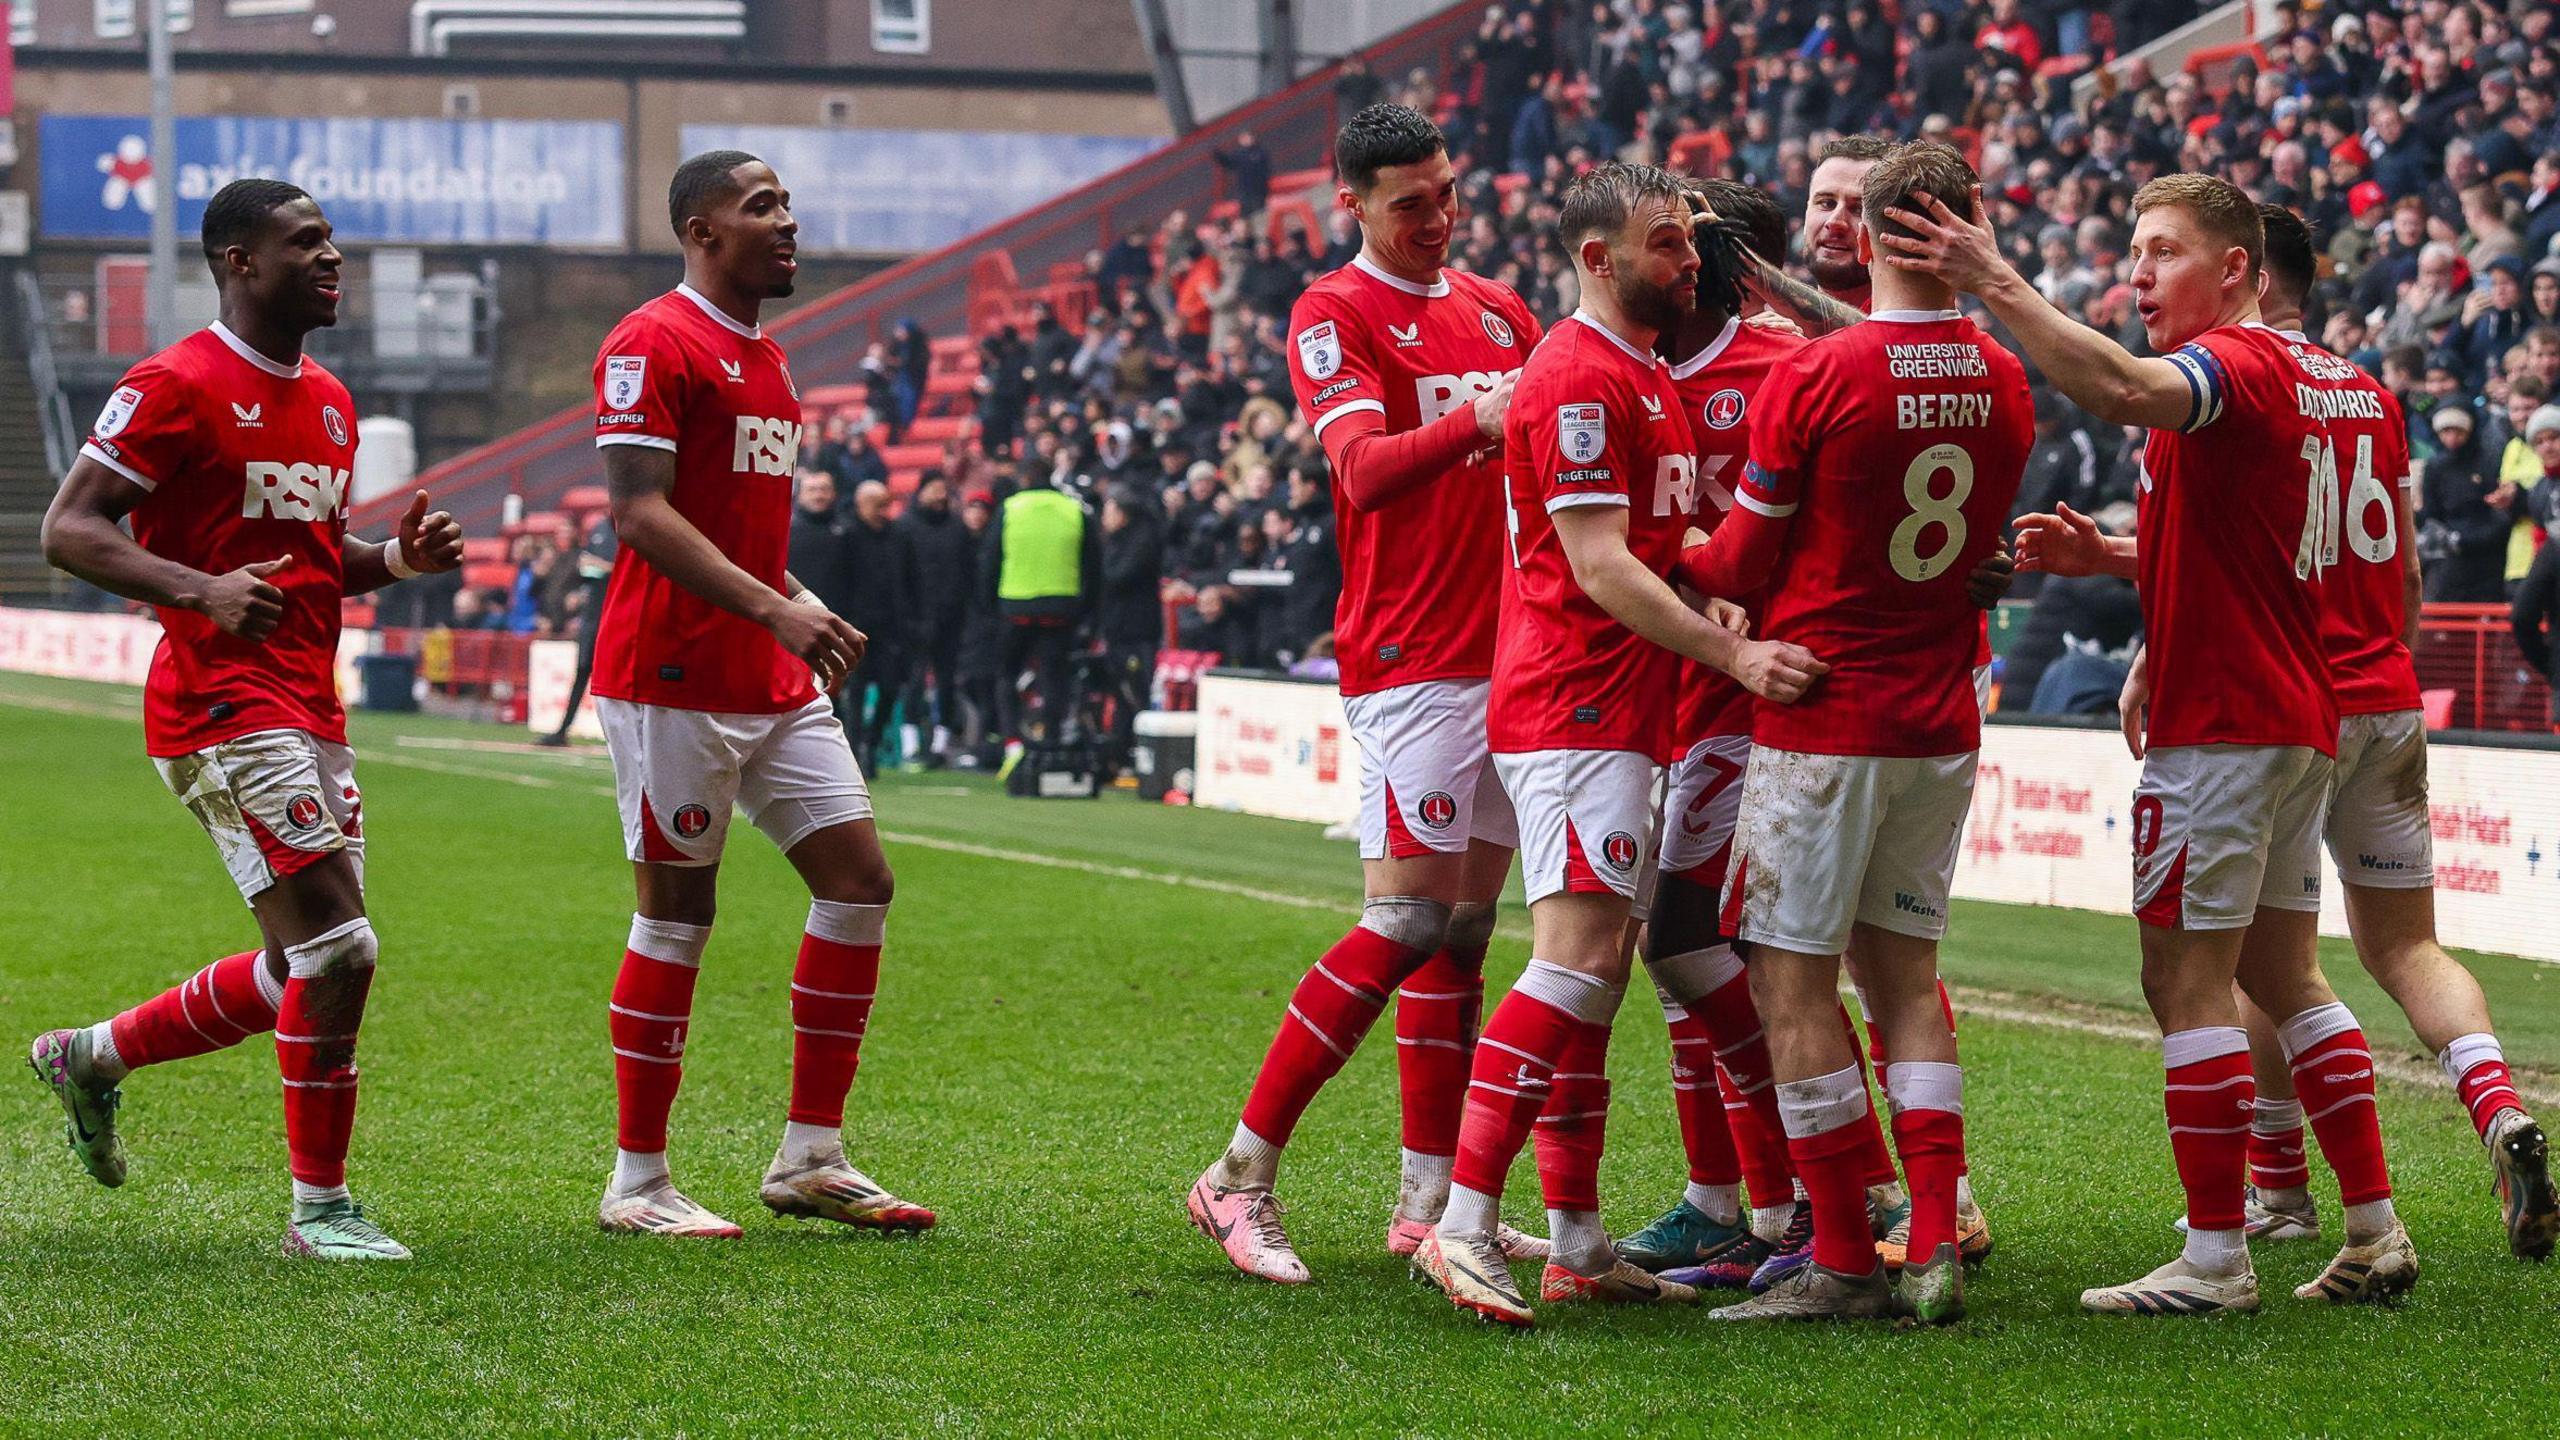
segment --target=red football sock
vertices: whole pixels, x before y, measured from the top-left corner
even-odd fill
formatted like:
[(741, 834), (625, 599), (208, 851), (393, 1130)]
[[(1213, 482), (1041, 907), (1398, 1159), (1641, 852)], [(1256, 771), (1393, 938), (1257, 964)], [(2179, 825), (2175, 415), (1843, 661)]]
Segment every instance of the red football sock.
[[(1862, 1125), (1860, 1152), (1864, 1158), (1864, 1184), (1870, 1186), (1897, 1184), (1901, 1178), (1896, 1171), (1882, 1129), (1871, 1107)], [(1853, 1053), (1857, 1054), (1862, 1087), (1867, 1081), (1869, 1057), (1858, 1045), (1858, 1031), (1844, 1004), (1838, 1007), (1839, 1018)], [(1881, 1036), (1871, 1030), (1869, 1048), (1875, 1056), (1874, 1062), (1880, 1070), (1884, 1063)]]
[(178, 986), (122, 1012), (109, 1023), (116, 1056), (125, 1067), (135, 1068), (189, 1058), (226, 1048), (276, 1027), (279, 1001), (270, 998), (263, 951), (251, 951), (213, 961)]
[(1401, 1105), (1402, 1145), (1409, 1152), (1439, 1156), (1454, 1155), (1483, 996), (1483, 966), (1487, 947), (1477, 945), (1464, 948), (1445, 947), (1436, 952), (1397, 989), (1395, 1025)]
[(1300, 982), (1252, 1086), (1241, 1118), (1245, 1127), (1273, 1146), (1284, 1146), (1313, 1097), (1347, 1062), (1392, 992), (1430, 957), (1363, 926), (1355, 926), (1312, 967)]
[(1554, 1075), (1549, 1097), (1533, 1125), (1544, 1206), (1550, 1210), (1596, 1212), (1600, 1207), (1597, 1181), (1610, 1098), (1610, 1084), (1604, 1071), (1610, 1028), (1607, 1024), (1578, 1023), (1570, 1035)]
[(1670, 1034), (1674, 1102), (1690, 1183), (1702, 1185), (1734, 1185), (1742, 1179), (1743, 1171), (1719, 1086), (1713, 1038), (1705, 1023), (1683, 1008), (1671, 1007), (1665, 1012)]
[(1963, 1168), (1962, 1073), (1960, 1066), (1945, 1062), (1898, 1062), (1887, 1074), (1888, 1091), (1896, 1102), (1892, 1124), (1896, 1146), (1910, 1190), (1911, 1220), (1906, 1255), (1925, 1262), (1941, 1245), (1955, 1243), (1958, 1237), (1956, 1182)]
[(1860, 1126), (1852, 1124), (1805, 1137), (1790, 1137), (1789, 1148), (1798, 1175), (1802, 1178), (1813, 1213), (1815, 1262), (1845, 1274), (1864, 1275), (1878, 1264), (1866, 1200), (1864, 1141)]
[(2251, 1183), (2261, 1190), (2293, 1189), (2308, 1184), (2308, 1168), (2304, 1145), (2303, 1109), (2297, 1100), (2272, 1101), (2261, 1097), (2253, 1103), (2248, 1142), (2248, 1164)]
[(860, 1046), (877, 989), (887, 906), (813, 901), (793, 976), (790, 999), (794, 1031), (792, 1079), (788, 1117), (794, 1123), (831, 1128), (841, 1127), (846, 1098), (858, 1067)]
[(1573, 1015), (1514, 987), (1495, 1008), (1475, 1051), (1453, 1174), (1453, 1183), (1486, 1195), (1500, 1195), (1511, 1166), (1549, 1095), (1552, 1075), (1579, 1023)]
[(608, 1017), (617, 1087), (619, 1149), (639, 1154), (656, 1154), (666, 1150), (668, 1119), (679, 1089), (694, 989), (709, 928), (634, 917), (632, 935), (613, 988)]
[(373, 971), (369, 965), (317, 978), (287, 977), (275, 1031), (291, 1177), (306, 1186), (342, 1187), (359, 1089), (355, 1057), (357, 1034)]
[(2389, 1198), (2392, 1193), (2376, 1106), (2372, 1056), (2363, 1033), (2348, 1016), (2347, 1025), (2290, 1056), (2291, 1073), (2310, 1126), (2329, 1165), (2339, 1179), (2343, 1204), (2354, 1205)]
[(2492, 1122), (2506, 1109), (2525, 1109), (2504, 1060), (2501, 1048), (2493, 1035), (2483, 1032), (2459, 1037), (2444, 1049), (2439, 1059), (2484, 1141), (2488, 1139)]
[(2244, 1199), (2248, 1122), (2256, 1091), (2245, 1031), (2231, 1026), (2178, 1032), (2164, 1038), (2166, 1114), (2173, 1156), (2187, 1199), (2189, 1225), (2199, 1230), (2239, 1230), (2245, 1226)]
[[(1795, 1175), (1782, 1128), (1766, 1119), (1738, 1087), (1735, 1077), (1718, 1065), (1718, 1083), (1726, 1118), (1739, 1158), (1744, 1186), (1753, 1210), (1793, 1204)], [(1772, 1088), (1764, 1075), (1759, 1083), (1766, 1089)]]
[(1753, 1208), (1793, 1203), (1794, 1174), (1783, 1123), (1778, 1110), (1766, 1038), (1751, 995), (1747, 975), (1736, 975), (1687, 1008), (1706, 1027), (1713, 1039), (1719, 1075), (1719, 1090)]

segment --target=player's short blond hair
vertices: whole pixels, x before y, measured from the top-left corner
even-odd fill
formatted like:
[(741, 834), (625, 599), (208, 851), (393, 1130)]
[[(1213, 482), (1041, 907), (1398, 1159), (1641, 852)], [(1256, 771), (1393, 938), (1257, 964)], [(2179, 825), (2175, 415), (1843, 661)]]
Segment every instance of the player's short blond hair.
[(1957, 150), (1943, 142), (1917, 141), (1895, 146), (1867, 172), (1862, 183), (1861, 216), (1872, 235), (1912, 233), (1888, 216), (1895, 209), (1927, 215), (1922, 196), (1934, 197), (1959, 217), (1970, 215), (1979, 175)]
[(2267, 239), (2258, 206), (2239, 187), (2219, 178), (2195, 173), (2180, 173), (2158, 177), (2142, 186), (2133, 197), (2132, 208), (2137, 217), (2155, 208), (2174, 207), (2188, 213), (2213, 241), (2245, 250), (2248, 276), (2253, 279), (2263, 271)]

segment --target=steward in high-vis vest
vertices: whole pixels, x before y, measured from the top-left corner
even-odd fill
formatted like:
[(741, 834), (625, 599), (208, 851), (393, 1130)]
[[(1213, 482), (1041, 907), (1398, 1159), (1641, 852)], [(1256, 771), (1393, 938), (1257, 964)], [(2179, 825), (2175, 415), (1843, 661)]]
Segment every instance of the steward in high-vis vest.
[[(1100, 569), (1099, 527), (1080, 499), (1060, 489), (1033, 485), (1003, 500), (980, 547), (982, 593), (990, 595), (1005, 626), (997, 695), (998, 724), (1008, 740), (1057, 738), (1074, 706), (1069, 658), (1098, 596)], [(1027, 705), (1022, 689), (1026, 670), (1031, 683)]]

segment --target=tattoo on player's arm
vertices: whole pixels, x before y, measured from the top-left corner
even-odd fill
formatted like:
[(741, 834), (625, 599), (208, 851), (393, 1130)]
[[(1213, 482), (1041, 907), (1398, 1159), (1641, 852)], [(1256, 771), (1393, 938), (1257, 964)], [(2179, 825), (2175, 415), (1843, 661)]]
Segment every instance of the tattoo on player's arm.
[(1749, 281), (1773, 307), (1797, 322), (1812, 338), (1828, 334), (1861, 322), (1866, 317), (1857, 309), (1788, 274), (1756, 255)]
[(618, 444), (602, 447), (610, 502), (618, 506), (629, 501), (670, 494), (676, 477), (674, 452), (650, 446)]

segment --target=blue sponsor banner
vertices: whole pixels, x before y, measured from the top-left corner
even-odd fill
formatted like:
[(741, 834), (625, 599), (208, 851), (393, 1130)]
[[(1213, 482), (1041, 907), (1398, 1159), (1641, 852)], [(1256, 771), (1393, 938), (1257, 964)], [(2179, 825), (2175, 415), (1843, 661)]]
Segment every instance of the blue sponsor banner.
[[(182, 117), (177, 121), (176, 220), (182, 237), (199, 231), (205, 204), (226, 182), (247, 176), (277, 177), (306, 189), (324, 207), (342, 243), (529, 245), (619, 249), (626, 241), (623, 126), (614, 122), (338, 118)], [(155, 159), (148, 152), (149, 120), (141, 115), (48, 115), (41, 117), (41, 233), (49, 239), (147, 239), (150, 225), (146, 185)]]
[(680, 138), (686, 154), (731, 147), (765, 157), (790, 191), (803, 249), (826, 252), (909, 253), (942, 248), (1140, 158), (1166, 143), (1160, 138), (1038, 133), (715, 125), (685, 125)]

